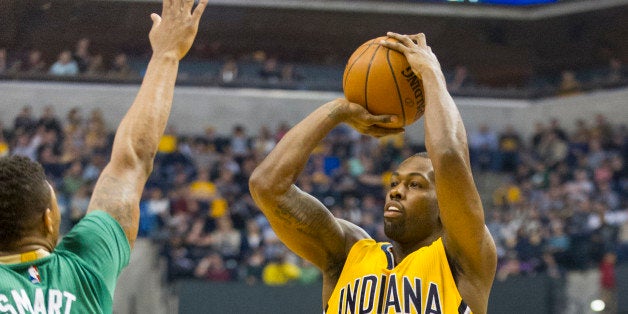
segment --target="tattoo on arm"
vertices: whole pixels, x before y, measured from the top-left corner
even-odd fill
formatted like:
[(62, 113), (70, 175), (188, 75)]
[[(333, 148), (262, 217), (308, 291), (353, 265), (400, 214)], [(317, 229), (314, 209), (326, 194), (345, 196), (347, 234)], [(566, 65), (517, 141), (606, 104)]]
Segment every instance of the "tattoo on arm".
[(275, 217), (281, 220), (283, 225), (288, 228), (292, 228), (301, 234), (308, 237), (317, 238), (322, 234), (329, 234), (325, 231), (332, 227), (333, 218), (327, 209), (317, 200), (310, 196), (300, 192), (296, 189), (292, 189), (274, 210)]

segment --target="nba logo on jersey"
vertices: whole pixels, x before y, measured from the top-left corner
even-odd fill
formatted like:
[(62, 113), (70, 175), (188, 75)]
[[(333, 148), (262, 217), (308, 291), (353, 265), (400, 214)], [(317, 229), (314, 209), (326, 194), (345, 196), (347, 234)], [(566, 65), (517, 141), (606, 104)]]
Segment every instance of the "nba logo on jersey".
[(34, 284), (39, 284), (41, 281), (41, 279), (36, 266), (31, 266), (28, 268), (29, 280)]

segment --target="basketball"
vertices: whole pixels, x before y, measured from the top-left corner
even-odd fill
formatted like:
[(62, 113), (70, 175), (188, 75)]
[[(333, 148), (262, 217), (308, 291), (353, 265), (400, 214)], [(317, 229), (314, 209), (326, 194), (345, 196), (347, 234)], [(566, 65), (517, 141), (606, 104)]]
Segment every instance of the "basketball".
[(424, 112), (424, 105), (423, 88), (421, 78), (415, 75), (403, 54), (385, 47), (378, 44), (381, 40), (396, 41), (395, 39), (384, 36), (367, 41), (355, 50), (346, 64), (343, 76), (343, 91), (346, 99), (350, 101), (364, 106), (370, 113), (378, 115), (383, 114), (392, 114), (397, 115), (402, 119), (395, 125), (386, 124), (386, 127), (402, 127), (411, 124), (421, 118)]

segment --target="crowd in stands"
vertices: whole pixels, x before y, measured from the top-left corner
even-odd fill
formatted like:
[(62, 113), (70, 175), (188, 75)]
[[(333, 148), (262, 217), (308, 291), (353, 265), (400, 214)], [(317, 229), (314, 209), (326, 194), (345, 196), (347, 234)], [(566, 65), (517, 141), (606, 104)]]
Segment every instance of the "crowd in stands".
[[(196, 85), (208, 85), (230, 87), (246, 87), (340, 91), (342, 87), (341, 81), (346, 60), (332, 55), (329, 59), (313, 61), (301, 60), (285, 60), (261, 50), (253, 51), (243, 51), (236, 55), (224, 51), (223, 44), (219, 41), (208, 43), (200, 43), (195, 45), (188, 58), (181, 62), (179, 78), (179, 82)], [(86, 37), (77, 40), (73, 49), (68, 48), (60, 50), (55, 60), (45, 54), (57, 53), (34, 48), (23, 51), (12, 51), (6, 48), (0, 47), (0, 78), (28, 78), (62, 80), (104, 80), (138, 82), (146, 67), (148, 58), (143, 51), (119, 51), (106, 56), (92, 48), (91, 40)], [(596, 89), (624, 86), (628, 83), (627, 68), (619, 58), (610, 53), (606, 53), (606, 63), (579, 70), (567, 69), (551, 74), (530, 75), (519, 82), (506, 87), (487, 82), (479, 82), (473, 68), (463, 64), (444, 69), (452, 94), (465, 96), (518, 97), (526, 98), (573, 94)]]
[(132, 67), (127, 53), (120, 51), (111, 56), (111, 60), (106, 61), (102, 53), (93, 53), (90, 48), (91, 42), (90, 38), (84, 37), (76, 42), (74, 49), (66, 48), (59, 52), (52, 63), (45, 54), (43, 49), (31, 48), (24, 51), (11, 51), (6, 48), (0, 47), (0, 75), (11, 76), (67, 79), (68, 78), (99, 78), (128, 80), (140, 78), (140, 73)]
[[(493, 199), (486, 199), (486, 223), (496, 242), (499, 256), (498, 281), (514, 276), (544, 273), (559, 278), (567, 271), (598, 267), (612, 272), (614, 262), (628, 262), (628, 131), (625, 125), (611, 125), (603, 114), (577, 120), (572, 131), (567, 131), (557, 119), (537, 121), (534, 135), (525, 139), (512, 125), (496, 131), (487, 123), (468, 131), (472, 164), (476, 176), (493, 175), (503, 180), (495, 190), (488, 191)], [(167, 260), (169, 281), (184, 278), (280, 285), (296, 282), (309, 283), (321, 280), (318, 270), (289, 251), (278, 239), (248, 193), (248, 179), (253, 169), (291, 126), (283, 124), (274, 129), (265, 126), (254, 135), (242, 125), (234, 125), (231, 134), (219, 134), (209, 126), (203, 134), (181, 135), (173, 128), (168, 128), (160, 144), (153, 171), (140, 204), (141, 216), (139, 235), (159, 243), (163, 257)], [(94, 182), (107, 162), (113, 138), (99, 109), (86, 113), (75, 107), (60, 118), (50, 105), (37, 115), (29, 106), (24, 106), (12, 125), (0, 126), (0, 156), (19, 154), (40, 162), (56, 192), (62, 213), (62, 232), (66, 232), (85, 214)], [(302, 175), (298, 179), (298, 186), (323, 202), (334, 215), (359, 225), (377, 240), (385, 241), (381, 220), (384, 195), (390, 173), (400, 161), (423, 148), (405, 143), (402, 135), (379, 140), (359, 134), (348, 127), (340, 126), (334, 130), (315, 151)]]

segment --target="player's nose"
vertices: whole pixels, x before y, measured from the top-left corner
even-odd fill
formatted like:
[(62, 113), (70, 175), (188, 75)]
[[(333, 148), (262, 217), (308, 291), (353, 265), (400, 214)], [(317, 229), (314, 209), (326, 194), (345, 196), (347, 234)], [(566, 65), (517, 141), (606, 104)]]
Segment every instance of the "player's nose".
[(390, 189), (389, 194), (389, 198), (392, 200), (397, 200), (401, 199), (403, 195), (401, 189), (401, 185), (398, 185)]

